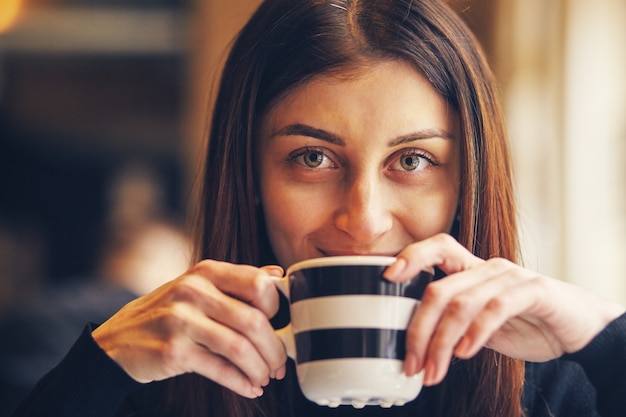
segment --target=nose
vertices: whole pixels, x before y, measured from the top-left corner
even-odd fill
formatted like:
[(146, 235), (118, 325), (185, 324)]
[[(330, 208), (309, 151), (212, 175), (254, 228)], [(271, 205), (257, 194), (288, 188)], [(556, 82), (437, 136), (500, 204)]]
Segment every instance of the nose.
[(335, 223), (336, 227), (350, 235), (356, 244), (364, 245), (373, 243), (393, 227), (393, 216), (390, 208), (392, 203), (387, 194), (383, 182), (374, 175), (361, 175), (346, 181), (345, 190), (340, 206), (335, 213)]

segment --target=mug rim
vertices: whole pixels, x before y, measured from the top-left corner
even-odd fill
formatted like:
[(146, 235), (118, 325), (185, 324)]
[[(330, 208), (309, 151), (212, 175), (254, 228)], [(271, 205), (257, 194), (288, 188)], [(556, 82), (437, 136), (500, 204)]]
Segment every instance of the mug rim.
[(331, 256), (315, 258), (299, 261), (288, 267), (287, 271), (287, 275), (293, 271), (308, 268), (331, 266), (388, 266), (394, 263), (397, 259), (397, 257), (380, 255), (342, 255), (340, 256)]

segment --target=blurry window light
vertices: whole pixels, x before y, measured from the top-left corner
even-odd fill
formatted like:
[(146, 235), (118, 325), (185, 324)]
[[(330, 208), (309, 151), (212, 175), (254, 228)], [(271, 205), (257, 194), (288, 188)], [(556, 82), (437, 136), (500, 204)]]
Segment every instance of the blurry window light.
[(17, 19), (22, 4), (22, 0), (2, 0), (0, 3), (0, 34), (8, 31), (15, 23)]
[[(153, 8), (149, 9), (104, 7), (66, 6), (67, 7), (23, 9), (19, 21), (13, 24), (12, 28), (0, 37), (0, 50), (5, 52), (79, 54), (83, 53), (114, 54), (146, 54), (177, 55), (185, 52), (186, 44), (186, 30), (187, 24), (183, 12), (169, 8)], [(0, 22), (2, 22), (6, 2), (20, 2), (24, 0), (0, 0)]]

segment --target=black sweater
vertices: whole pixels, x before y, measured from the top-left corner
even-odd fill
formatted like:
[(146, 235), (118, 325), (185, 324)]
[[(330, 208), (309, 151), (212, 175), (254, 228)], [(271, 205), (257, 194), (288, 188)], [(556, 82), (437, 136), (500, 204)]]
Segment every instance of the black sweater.
[[(626, 314), (609, 324), (584, 350), (544, 363), (527, 363), (523, 400), (523, 406), (527, 417), (596, 416), (609, 417), (626, 416), (626, 326)], [(42, 379), (14, 413), (13, 417), (35, 417), (44, 416), (67, 417), (79, 416), (106, 417), (153, 414), (143, 408), (162, 396), (162, 384), (156, 383), (141, 385), (131, 378), (99, 348), (91, 336), (91, 330), (88, 326), (63, 361)], [(379, 416), (430, 415), (434, 388), (425, 388), (417, 399), (403, 407), (393, 407), (387, 410), (371, 406), (358, 411), (351, 407), (325, 408), (303, 400), (304, 409), (298, 411), (298, 417), (306, 415), (319, 416)], [(141, 399), (137, 406), (137, 398)]]

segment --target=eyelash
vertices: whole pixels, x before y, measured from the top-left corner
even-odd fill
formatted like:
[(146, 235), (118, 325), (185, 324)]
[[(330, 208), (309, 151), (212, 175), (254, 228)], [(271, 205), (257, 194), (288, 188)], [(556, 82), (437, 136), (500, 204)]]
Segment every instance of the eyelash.
[(319, 168), (317, 167), (312, 167), (308, 166), (304, 161), (298, 161), (299, 158), (303, 158), (306, 154), (313, 153), (317, 153), (323, 155), (323, 162), (328, 161), (332, 164), (334, 169), (338, 165), (330, 158), (325, 150), (321, 148), (311, 147), (305, 147), (307, 148), (300, 149), (291, 153), (286, 159), (289, 162), (296, 162), (306, 168), (314, 170)]
[[(304, 167), (313, 170), (320, 169), (317, 167), (308, 166), (304, 161), (297, 161), (301, 158), (310, 153), (317, 153), (322, 155), (323, 159), (321, 163), (329, 161), (334, 169), (337, 165), (331, 157), (329, 157), (326, 150), (322, 148), (312, 147), (306, 147), (293, 152), (285, 159), (289, 162), (295, 162)], [(435, 167), (441, 165), (438, 161), (425, 151), (414, 149), (405, 149), (392, 156), (393, 162), (389, 166), (393, 165), (393, 163), (398, 163), (403, 158), (410, 156), (414, 156), (424, 160), (430, 165)], [(409, 173), (413, 171), (406, 170), (402, 172)]]
[[(426, 161), (430, 165), (436, 167), (442, 165), (438, 161), (431, 156), (431, 155), (424, 151), (415, 149), (410, 149), (406, 150), (403, 150), (393, 155), (393, 161), (390, 166), (400, 161), (404, 158), (411, 156), (417, 157)], [(408, 170), (403, 171), (408, 173), (413, 172)]]

